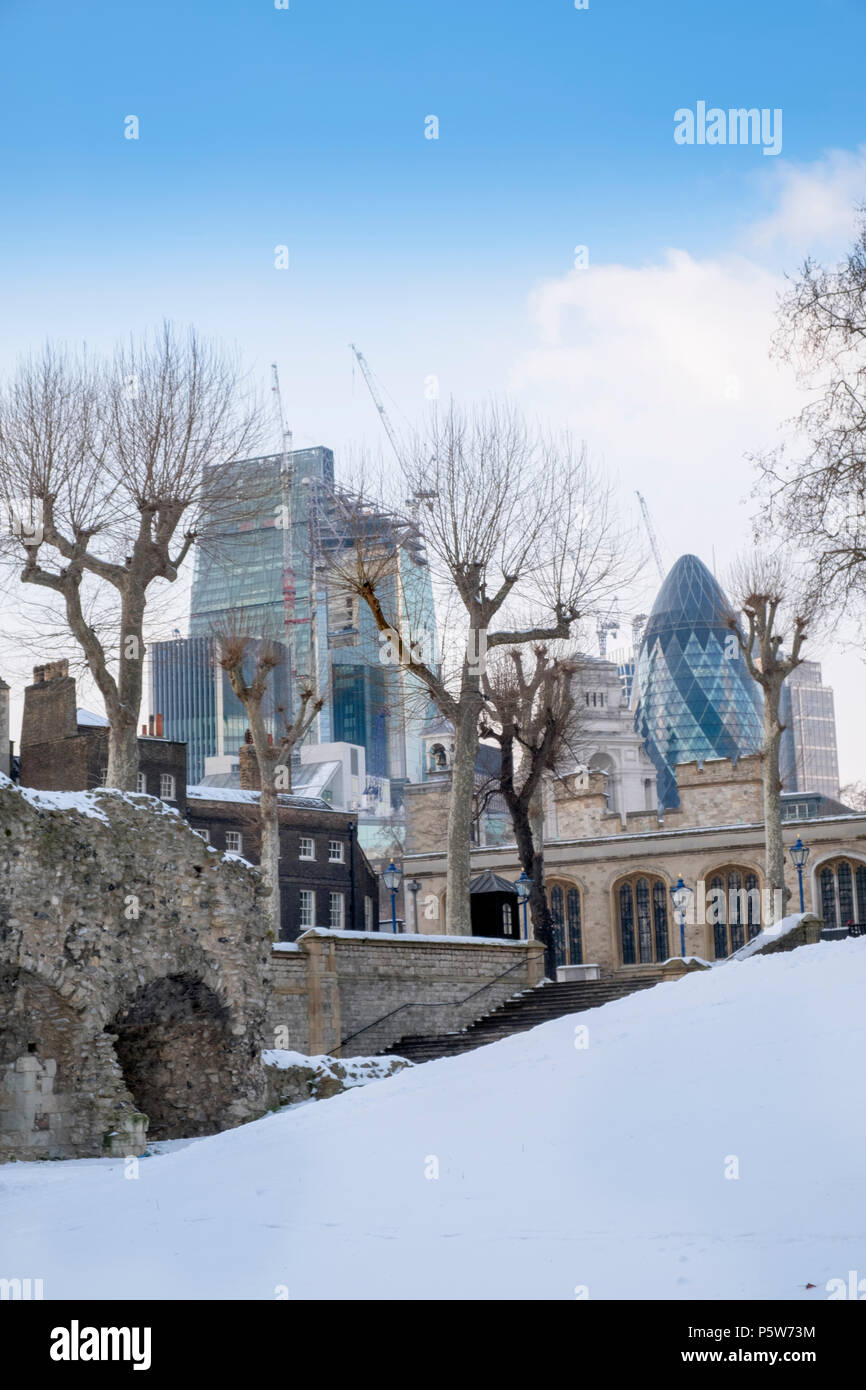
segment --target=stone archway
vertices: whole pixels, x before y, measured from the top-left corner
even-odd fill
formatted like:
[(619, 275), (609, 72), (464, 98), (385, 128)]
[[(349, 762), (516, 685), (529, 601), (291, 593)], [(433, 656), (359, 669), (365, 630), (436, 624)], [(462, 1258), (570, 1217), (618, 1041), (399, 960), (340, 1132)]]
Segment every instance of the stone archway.
[(229, 1112), (235, 1093), (230, 1055), (231, 1045), (229, 1010), (214, 992), (196, 976), (178, 974), (157, 979), (140, 988), (120, 1009), (105, 1031), (115, 1037), (115, 1050), (127, 1087), (137, 1106), (149, 1119), (148, 1138), (155, 1139), (185, 1138), (216, 1133), (230, 1123)]
[(89, 1155), (100, 1141), (103, 1153), (125, 1152), (144, 1143), (144, 1122), (133, 1110), (108, 1039), (94, 1038), (79, 1013), (53, 986), (28, 970), (7, 966), (0, 971), (0, 1159), (53, 1158)]

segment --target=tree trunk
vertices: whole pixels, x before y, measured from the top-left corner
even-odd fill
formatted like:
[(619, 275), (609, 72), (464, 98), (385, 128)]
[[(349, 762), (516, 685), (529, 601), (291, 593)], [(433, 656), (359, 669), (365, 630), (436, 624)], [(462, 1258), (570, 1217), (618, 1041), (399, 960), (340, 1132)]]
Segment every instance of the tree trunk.
[(137, 776), (139, 769), (139, 749), (136, 722), (131, 723), (124, 718), (110, 720), (108, 740), (108, 760), (106, 782), (106, 786), (126, 791), (135, 791), (137, 787)]
[(479, 742), (478, 727), (480, 696), (463, 698), (456, 725), (447, 836), (446, 916), (447, 934), (472, 935), (470, 893), (471, 871), (471, 831), (475, 785), (475, 766)]
[(281, 900), (279, 876), (280, 843), (279, 838), (278, 793), (274, 778), (274, 767), (261, 708), (262, 701), (247, 698), (246, 709), (255, 748), (260, 784), (260, 870), (262, 878), (271, 890), (266, 902), (266, 915), (275, 941), (279, 940), (281, 932)]
[(781, 903), (780, 916), (784, 916), (789, 895), (785, 882), (781, 808), (780, 751), (782, 729), (779, 720), (779, 709), (781, 686), (780, 682), (765, 688), (764, 711), (764, 743), (762, 764), (765, 837), (765, 888), (770, 895), (771, 911), (775, 921), (777, 900)]
[(279, 940), (281, 933), (281, 900), (279, 876), (280, 843), (279, 838), (278, 801), (274, 788), (263, 778), (260, 796), (261, 853), (260, 862), (262, 877), (272, 890), (266, 901), (266, 912), (274, 940)]
[(545, 952), (545, 974), (553, 981), (556, 977), (556, 963), (552, 916), (546, 897), (543, 842), (535, 836), (533, 829), (533, 807), (528, 809), (518, 797), (509, 805), (521, 867), (531, 880), (528, 903), (531, 915), (532, 937), (543, 944)]

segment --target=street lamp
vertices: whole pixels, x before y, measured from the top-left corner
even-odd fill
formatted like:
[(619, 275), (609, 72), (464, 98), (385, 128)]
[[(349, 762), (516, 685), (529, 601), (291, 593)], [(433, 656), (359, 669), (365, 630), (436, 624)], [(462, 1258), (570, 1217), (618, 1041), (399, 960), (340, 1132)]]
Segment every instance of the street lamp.
[(392, 928), (393, 934), (397, 934), (396, 907), (396, 895), (401, 883), (402, 871), (396, 867), (392, 859), (388, 868), (384, 872), (383, 877), (386, 885), (391, 895), (391, 906)]
[(417, 934), (419, 930), (418, 921), (417, 895), (422, 885), (421, 881), (416, 879), (411, 879), (406, 881), (405, 887), (411, 892), (413, 900), (413, 917), (414, 933)]
[(796, 868), (798, 876), (800, 909), (802, 914), (804, 911), (803, 871), (811, 849), (803, 845), (800, 836), (790, 850), (791, 860)]
[(519, 878), (514, 885), (518, 898), (519, 903), (523, 908), (523, 939), (528, 939), (527, 911), (528, 899), (530, 892), (531, 880), (523, 869)]
[(681, 874), (675, 886), (670, 890), (677, 916), (679, 921), (681, 941), (681, 955), (684, 959), (686, 954), (685, 943), (685, 920), (688, 907), (693, 891), (685, 884)]

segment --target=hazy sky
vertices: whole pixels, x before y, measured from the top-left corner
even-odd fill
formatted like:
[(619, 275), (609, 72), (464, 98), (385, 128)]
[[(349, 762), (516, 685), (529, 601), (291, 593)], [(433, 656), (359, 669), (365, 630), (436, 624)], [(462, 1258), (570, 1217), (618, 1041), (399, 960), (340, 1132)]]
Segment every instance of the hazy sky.
[[(48, 335), (103, 345), (170, 315), (234, 342), (267, 387), (269, 362), (277, 360), (296, 447), (328, 443), (341, 455), (383, 442), (381, 427), (346, 345), (358, 341), (385, 387), (397, 424), (424, 411), (427, 379), (462, 399), (509, 392), (531, 413), (577, 432), (617, 479), (631, 520), (636, 487), (647, 496), (668, 563), (688, 549), (723, 571), (746, 537), (753, 472), (744, 454), (767, 447), (799, 401), (789, 375), (767, 358), (777, 288), (808, 252), (835, 260), (851, 239), (854, 203), (866, 201), (866, 8), (861, 1), (738, 0), (722, 5), (596, 0), (578, 11), (571, 0), (438, 0), (293, 0), (282, 10), (270, 0), (191, 0), (135, 5), (0, 1), (2, 169), (0, 371)], [(782, 152), (773, 158), (758, 145), (677, 145), (673, 113), (702, 101), (723, 109), (752, 106), (782, 112)], [(835, 647), (817, 650), (836, 691), (843, 781), (866, 775), (861, 656)], [(0, 668), (20, 685), (15, 653), (7, 641)], [(288, 247), (289, 269), (274, 267), (278, 246)], [(124, 138), (134, 115), (139, 139)], [(424, 138), (434, 115), (439, 139)]]

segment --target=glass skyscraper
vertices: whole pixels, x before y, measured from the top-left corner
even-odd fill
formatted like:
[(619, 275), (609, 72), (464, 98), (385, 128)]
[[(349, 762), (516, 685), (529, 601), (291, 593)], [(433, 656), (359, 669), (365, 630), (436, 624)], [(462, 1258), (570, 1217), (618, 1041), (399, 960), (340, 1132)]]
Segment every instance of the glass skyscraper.
[[(296, 710), (301, 679), (312, 675), (326, 701), (308, 737), (310, 741), (355, 743), (365, 747), (367, 771), (372, 778), (389, 777), (398, 804), (400, 783), (423, 778), (422, 733), (430, 702), (420, 699), (406, 670), (383, 659), (383, 642), (367, 604), (341, 586), (328, 556), (353, 545), (339, 518), (353, 512), (335, 505), (333, 452), (322, 447), (289, 453), (285, 469), (281, 454), (216, 466), (193, 577), (189, 638), (154, 644), (152, 652), (153, 709), (163, 713), (166, 736), (188, 740), (191, 781), (201, 779), (205, 756), (233, 755), (242, 741), (246, 721), (225, 675), (215, 663), (215, 637), (222, 630), (240, 625), (245, 633), (283, 644), (285, 663), (273, 673), (274, 705)], [(366, 510), (364, 527), (393, 557), (377, 585), (385, 613), (400, 615), (413, 635), (426, 631), (430, 650), (435, 649), (435, 622), (430, 574), (419, 538), (384, 514)], [(274, 711), (268, 725), (278, 732)]]
[(670, 809), (680, 805), (675, 768), (680, 763), (726, 757), (735, 764), (741, 756), (759, 752), (762, 745), (762, 701), (758, 685), (749, 674), (730, 624), (735, 613), (721, 588), (703, 562), (694, 555), (684, 555), (674, 565), (660, 589), (641, 640), (636, 670), (637, 696), (635, 726), (657, 771), (659, 806)]
[(783, 686), (780, 707), (780, 720), (785, 725), (781, 750), (781, 772), (784, 790), (805, 793), (817, 793), (833, 798), (839, 796), (839, 776), (833, 689), (823, 685), (820, 662), (804, 661), (792, 671)]

